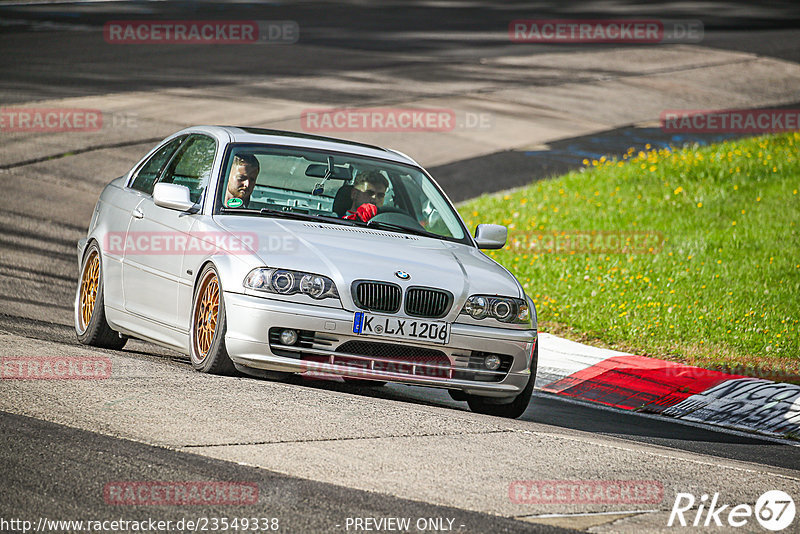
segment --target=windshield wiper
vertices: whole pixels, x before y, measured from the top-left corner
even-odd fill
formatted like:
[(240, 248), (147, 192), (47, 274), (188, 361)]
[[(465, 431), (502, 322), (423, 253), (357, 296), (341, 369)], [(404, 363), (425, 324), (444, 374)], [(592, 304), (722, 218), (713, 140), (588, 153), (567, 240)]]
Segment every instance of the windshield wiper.
[(321, 223), (326, 223), (341, 224), (351, 226), (355, 225), (352, 221), (331, 216), (325, 215), (312, 215), (304, 213), (289, 211), (276, 210), (268, 208), (262, 208), (259, 213), (262, 215), (272, 216), (289, 219), (311, 221)]
[(367, 227), (379, 229), (392, 230), (397, 230), (427, 237), (431, 237), (441, 239), (443, 236), (429, 232), (425, 230), (387, 222), (370, 220), (366, 224)]
[(263, 208), (260, 210), (260, 214), (284, 218), (300, 220), (316, 221), (318, 222), (321, 218), (318, 216), (312, 215), (304, 213), (289, 211), (276, 210), (268, 208)]
[(259, 210), (249, 209), (230, 209), (222, 207), (220, 211), (223, 214), (250, 215), (248, 216), (259, 215), (266, 215), (290, 219), (316, 221), (320, 221), (320, 217), (303, 213), (288, 211), (272, 210), (274, 209), (264, 208)]

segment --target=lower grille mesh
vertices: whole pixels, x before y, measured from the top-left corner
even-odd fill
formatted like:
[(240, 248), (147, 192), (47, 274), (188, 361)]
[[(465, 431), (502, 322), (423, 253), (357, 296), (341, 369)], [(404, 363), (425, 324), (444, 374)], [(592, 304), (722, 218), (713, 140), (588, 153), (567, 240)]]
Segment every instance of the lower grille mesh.
[(333, 350), (337, 342), (336, 337), (325, 333), (302, 330), (297, 330), (298, 336), (297, 344), (290, 346), (283, 346), (280, 341), (280, 333), (284, 328), (272, 327), (269, 332), (270, 349), (275, 355), (293, 358), (311, 362), (334, 365), (353, 370), (335, 374), (368, 377), (371, 372), (383, 372), (429, 378), (465, 380), (479, 382), (501, 382), (510, 371), (513, 361), (513, 356), (498, 354), (502, 362), (497, 372), (486, 371), (483, 361), (490, 353), (471, 350), (468, 354), (453, 354), (454, 361), (443, 351), (431, 348), (390, 343), (356, 340), (346, 341)]
[(409, 347), (395, 344), (354, 341), (348, 341), (340, 346), (336, 351), (365, 356), (379, 358), (392, 361), (369, 361), (339, 356), (334, 356), (334, 363), (364, 369), (446, 379), (451, 378), (450, 360), (442, 351), (420, 347)]

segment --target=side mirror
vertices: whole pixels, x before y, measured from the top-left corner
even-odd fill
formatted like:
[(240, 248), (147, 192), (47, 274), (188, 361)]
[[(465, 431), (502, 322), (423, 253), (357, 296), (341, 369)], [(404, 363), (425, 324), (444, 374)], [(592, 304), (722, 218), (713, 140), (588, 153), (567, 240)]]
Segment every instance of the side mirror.
[(506, 245), (508, 229), (503, 225), (489, 224), (480, 224), (476, 226), (475, 239), (479, 249), (501, 249)]
[(157, 183), (154, 188), (153, 195), (153, 200), (155, 205), (166, 208), (181, 211), (186, 211), (192, 208), (194, 205), (190, 198), (190, 191), (188, 187), (176, 184), (166, 183)]

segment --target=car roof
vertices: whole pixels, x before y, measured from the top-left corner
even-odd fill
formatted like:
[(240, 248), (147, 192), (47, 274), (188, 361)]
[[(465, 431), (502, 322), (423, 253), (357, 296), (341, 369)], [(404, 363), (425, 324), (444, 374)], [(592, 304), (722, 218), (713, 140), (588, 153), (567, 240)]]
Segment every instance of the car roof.
[(230, 137), (232, 143), (270, 144), (341, 152), (393, 161), (395, 162), (419, 166), (419, 164), (409, 157), (397, 151), (354, 141), (340, 139), (297, 132), (250, 127), (224, 126), (205, 127), (201, 126), (188, 129), (186, 130), (224, 130)]

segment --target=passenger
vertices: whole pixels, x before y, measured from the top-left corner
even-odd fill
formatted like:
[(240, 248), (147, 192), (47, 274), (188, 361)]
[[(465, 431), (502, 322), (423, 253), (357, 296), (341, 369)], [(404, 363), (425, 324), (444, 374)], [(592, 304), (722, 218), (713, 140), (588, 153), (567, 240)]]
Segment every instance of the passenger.
[[(252, 193), (256, 184), (256, 180), (260, 170), (260, 166), (257, 158), (252, 154), (245, 153), (234, 156), (234, 157), (227, 185), (223, 206), (228, 207), (247, 207)], [(230, 199), (241, 199), (242, 203), (235, 202), (229, 203)]]
[(343, 219), (358, 220), (366, 222), (376, 215), (378, 207), (383, 205), (386, 193), (389, 186), (388, 180), (379, 171), (363, 171), (357, 174), (351, 192), (351, 205)]

